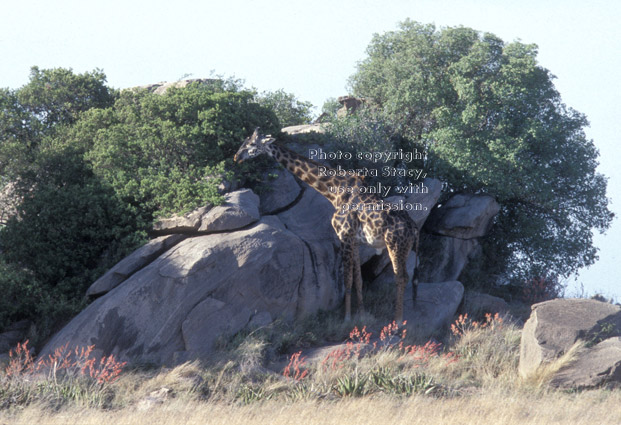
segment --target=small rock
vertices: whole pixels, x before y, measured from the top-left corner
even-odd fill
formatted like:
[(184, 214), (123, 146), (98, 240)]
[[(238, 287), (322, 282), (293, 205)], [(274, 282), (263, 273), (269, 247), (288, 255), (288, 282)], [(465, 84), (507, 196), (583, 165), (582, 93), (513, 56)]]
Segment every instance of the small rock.
[(407, 320), (407, 327), (413, 331), (415, 336), (424, 337), (428, 337), (448, 326), (451, 322), (463, 298), (464, 288), (460, 282), (456, 281), (451, 282), (431, 283), (419, 283), (416, 302), (412, 303), (412, 285), (407, 285), (404, 300), (404, 320)]
[(137, 409), (143, 411), (148, 410), (154, 407), (154, 406), (163, 404), (169, 398), (173, 391), (164, 387), (159, 390), (151, 392), (148, 396), (138, 402)]
[(504, 299), (487, 294), (471, 291), (467, 291), (464, 296), (464, 301), (461, 310), (465, 313), (467, 313), (473, 317), (480, 316), (487, 313), (505, 315), (509, 310), (509, 306)]

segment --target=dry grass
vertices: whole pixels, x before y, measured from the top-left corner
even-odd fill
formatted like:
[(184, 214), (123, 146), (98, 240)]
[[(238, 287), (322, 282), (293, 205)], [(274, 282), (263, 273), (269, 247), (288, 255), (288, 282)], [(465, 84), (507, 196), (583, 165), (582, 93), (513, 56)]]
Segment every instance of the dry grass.
[(586, 345), (585, 341), (578, 340), (569, 350), (557, 359), (554, 360), (541, 366), (531, 375), (526, 380), (526, 382), (531, 385), (541, 388), (548, 384), (553, 378), (557, 372), (558, 372), (575, 361), (584, 350)]
[(618, 407), (621, 400), (619, 392), (592, 391), (575, 395), (559, 393), (524, 393), (487, 392), (466, 396), (443, 399), (421, 396), (398, 399), (386, 397), (347, 399), (334, 402), (303, 401), (294, 403), (273, 401), (245, 406), (225, 404), (175, 400), (146, 411), (130, 408), (118, 411), (84, 410), (71, 410), (55, 413), (31, 406), (15, 415), (7, 416), (6, 412), (0, 414), (0, 422), (15, 424), (47, 424), (51, 425), (88, 424), (200, 424), (310, 424), (380, 424), (385, 423), (414, 425), (418, 424), (503, 425), (556, 424), (621, 424), (621, 411)]

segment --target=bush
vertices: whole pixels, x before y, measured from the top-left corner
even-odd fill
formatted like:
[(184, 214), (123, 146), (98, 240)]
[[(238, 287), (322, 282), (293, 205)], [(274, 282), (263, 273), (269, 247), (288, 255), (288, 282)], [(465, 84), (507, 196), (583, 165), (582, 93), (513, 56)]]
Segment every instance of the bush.
[(4, 289), (13, 288), (14, 298), (20, 298), (19, 308), (11, 308), (13, 319), (35, 319), (46, 327), (61, 319), (78, 312), (83, 306), (83, 294), (90, 284), (104, 272), (143, 242), (145, 234), (135, 212), (119, 200), (111, 190), (101, 187), (94, 178), (82, 185), (72, 184), (60, 188), (55, 185), (39, 185), (19, 207), (18, 218), (14, 216), (0, 232), (0, 241), (6, 266), (13, 272), (0, 276), (0, 284)]

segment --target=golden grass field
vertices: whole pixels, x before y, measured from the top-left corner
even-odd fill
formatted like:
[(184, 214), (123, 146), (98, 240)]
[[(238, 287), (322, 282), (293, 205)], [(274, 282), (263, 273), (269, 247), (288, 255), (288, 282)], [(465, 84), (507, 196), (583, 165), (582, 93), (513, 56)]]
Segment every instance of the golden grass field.
[(598, 390), (576, 394), (546, 393), (514, 393), (498, 391), (484, 391), (470, 396), (451, 398), (433, 398), (419, 395), (407, 398), (377, 397), (358, 398), (334, 401), (269, 401), (243, 406), (230, 404), (176, 400), (145, 411), (132, 407), (114, 411), (69, 408), (65, 411), (54, 413), (38, 407), (29, 407), (15, 414), (0, 413), (0, 424), (48, 424), (53, 425), (85, 424), (112, 424), (143, 425), (166, 424), (271, 424), (275, 425), (286, 424), (404, 424), (412, 425), (425, 424), (475, 425), (484, 424), (508, 425), (547, 424), (563, 424), (584, 425), (621, 423), (621, 393)]

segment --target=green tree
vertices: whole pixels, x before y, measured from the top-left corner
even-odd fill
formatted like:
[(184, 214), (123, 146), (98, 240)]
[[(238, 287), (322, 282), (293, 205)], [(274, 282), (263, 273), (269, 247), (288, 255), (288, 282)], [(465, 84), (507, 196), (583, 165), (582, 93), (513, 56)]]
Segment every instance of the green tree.
[(257, 100), (259, 104), (273, 111), (277, 116), (280, 126), (283, 127), (296, 125), (307, 124), (311, 122), (313, 118), (313, 106), (310, 102), (300, 101), (293, 94), (287, 93), (282, 89), (272, 92), (264, 92), (257, 96)]
[(73, 124), (79, 117), (80, 113), (93, 108), (104, 108), (112, 105), (115, 98), (114, 91), (106, 86), (106, 76), (100, 69), (89, 73), (76, 74), (70, 69), (59, 68), (42, 70), (35, 66), (31, 68), (30, 82), (18, 91), (18, 97), (21, 105), (35, 117), (45, 129), (50, 129), (59, 124)]
[(0, 89), (0, 176), (6, 180), (18, 180), (23, 183), (25, 191), (29, 191), (38, 171), (35, 165), (37, 158), (39, 146), (43, 139), (50, 137), (60, 128), (71, 125), (76, 122), (82, 113), (93, 108), (105, 108), (112, 105), (116, 96), (115, 92), (106, 86), (106, 77), (100, 69), (89, 73), (75, 74), (69, 69), (62, 68), (41, 70), (37, 67), (32, 67), (29, 82), (18, 90)]
[(336, 98), (328, 98), (324, 103), (322, 107), (322, 114), (325, 120), (336, 120), (338, 110), (342, 108), (342, 106)]
[(588, 123), (585, 116), (565, 106), (553, 83), (553, 75), (537, 63), (537, 47), (518, 42), (506, 43), (494, 35), (462, 27), (437, 29), (432, 25), (422, 25), (408, 20), (401, 24), (399, 30), (375, 36), (367, 50), (368, 55), (359, 65), (350, 82), (354, 95), (373, 99), (397, 133), (409, 141), (411, 147), (428, 150), (426, 169), (449, 184), (450, 192), (490, 193), (503, 206), (491, 235), (484, 241), (486, 261), (482, 262), (484, 274), (491, 280), (500, 276), (520, 281), (537, 276), (567, 276), (582, 267), (592, 264), (597, 257), (592, 241), (593, 228), (603, 231), (609, 227), (612, 218), (606, 195), (606, 179), (596, 171), (598, 153), (591, 140), (586, 139), (584, 128)]

